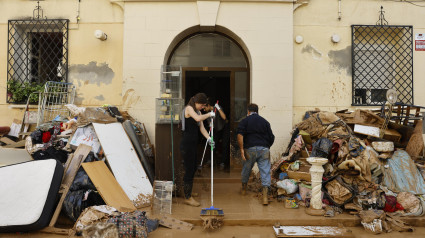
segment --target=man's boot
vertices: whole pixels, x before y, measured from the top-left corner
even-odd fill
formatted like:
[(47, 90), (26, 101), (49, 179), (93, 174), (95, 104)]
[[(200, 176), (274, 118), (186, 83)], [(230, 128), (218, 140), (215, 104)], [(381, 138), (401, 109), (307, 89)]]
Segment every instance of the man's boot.
[(262, 193), (263, 199), (263, 205), (268, 205), (268, 189), (267, 187), (263, 187)]
[(242, 183), (242, 186), (241, 193), (244, 197), (245, 196), (247, 191), (247, 183)]

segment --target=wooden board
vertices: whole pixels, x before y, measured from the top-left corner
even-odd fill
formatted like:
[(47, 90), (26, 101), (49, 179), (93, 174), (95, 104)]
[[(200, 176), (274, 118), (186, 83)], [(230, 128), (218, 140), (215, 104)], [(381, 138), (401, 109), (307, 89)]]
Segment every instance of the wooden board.
[(26, 141), (24, 140), (20, 140), (20, 141), (12, 143), (13, 144), (9, 144), (2, 147), (6, 148), (16, 148), (25, 147), (25, 145)]
[(0, 140), (2, 142), (6, 144), (6, 145), (10, 145), (16, 143), (16, 142), (12, 140), (7, 137), (1, 137)]
[(33, 160), (33, 159), (28, 152), (24, 149), (9, 149), (0, 147), (0, 167), (6, 165), (20, 163)]
[(70, 162), (68, 163), (67, 161), (67, 164), (62, 181), (61, 189), (60, 193), (62, 193), (60, 200), (50, 222), (49, 226), (52, 227), (54, 226), (57, 220), (59, 215), (62, 208), (63, 203), (66, 196), (79, 168), (84, 160), (92, 149), (91, 147), (83, 144), (81, 144), (77, 149), (73, 155)]
[(338, 227), (326, 226), (280, 226), (278, 227), (273, 227), (276, 237), (352, 237), (352, 234), (347, 233), (346, 229)]
[(153, 193), (153, 188), (132, 145), (132, 144), (125, 131), (121, 123), (113, 123), (107, 124), (93, 123), (98, 138), (105, 153), (106, 159), (116, 179), (129, 198), (137, 208), (145, 207), (150, 205), (151, 197)]
[(168, 228), (180, 230), (192, 230), (193, 226), (193, 224), (189, 223), (176, 219), (166, 216), (164, 216), (160, 219), (159, 224)]
[(115, 178), (107, 167), (104, 161), (94, 161), (96, 162), (83, 163), (82, 165), (84, 169), (88, 175), (102, 197), (106, 204), (117, 209), (118, 211), (123, 212), (131, 212), (136, 210), (136, 208), (118, 183)]

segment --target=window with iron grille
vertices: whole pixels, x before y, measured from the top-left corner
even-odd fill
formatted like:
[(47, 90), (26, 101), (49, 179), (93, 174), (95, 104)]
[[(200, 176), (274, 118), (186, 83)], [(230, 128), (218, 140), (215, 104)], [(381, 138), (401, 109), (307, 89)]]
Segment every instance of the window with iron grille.
[[(25, 103), (31, 92), (41, 90), (47, 81), (67, 82), (68, 62), (68, 30), (69, 20), (65, 19), (34, 19), (30, 20), (9, 20), (8, 25), (7, 88), (7, 102), (12, 103)], [(38, 95), (32, 94), (30, 101), (32, 103), (38, 103)]]
[(398, 101), (407, 104), (413, 104), (413, 31), (412, 26), (362, 25), (352, 25), (352, 68), (353, 73), (352, 78), (353, 92), (352, 105), (382, 105), (386, 99), (386, 91), (389, 89), (395, 89), (398, 93)]

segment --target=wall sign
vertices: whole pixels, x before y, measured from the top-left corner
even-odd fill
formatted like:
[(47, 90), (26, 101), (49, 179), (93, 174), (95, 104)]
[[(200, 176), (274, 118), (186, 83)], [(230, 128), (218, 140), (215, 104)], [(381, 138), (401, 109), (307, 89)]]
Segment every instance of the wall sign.
[(415, 37), (415, 50), (418, 51), (425, 51), (425, 34), (419, 33), (421, 34), (416, 34)]

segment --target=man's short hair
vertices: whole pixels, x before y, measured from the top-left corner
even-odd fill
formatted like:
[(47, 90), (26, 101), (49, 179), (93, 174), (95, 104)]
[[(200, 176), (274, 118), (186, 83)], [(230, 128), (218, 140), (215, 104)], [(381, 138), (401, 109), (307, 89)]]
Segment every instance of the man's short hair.
[(249, 104), (247, 108), (247, 109), (249, 112), (253, 112), (258, 113), (258, 105), (256, 104)]

